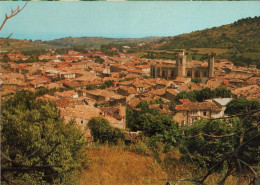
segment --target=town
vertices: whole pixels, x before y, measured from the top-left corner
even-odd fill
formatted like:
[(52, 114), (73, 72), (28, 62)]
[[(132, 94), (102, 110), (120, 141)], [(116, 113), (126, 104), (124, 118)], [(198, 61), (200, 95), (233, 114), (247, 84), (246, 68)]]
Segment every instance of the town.
[[(242, 97), (252, 100), (260, 100), (260, 70), (256, 69), (256, 65), (251, 65), (248, 67), (238, 67), (226, 59), (214, 59), (214, 56), (209, 56), (208, 60), (203, 61), (187, 60), (184, 51), (178, 54), (177, 60), (169, 60), (140, 58), (132, 54), (128, 54), (125, 52), (120, 52), (116, 55), (112, 56), (105, 55), (100, 51), (90, 51), (83, 53), (73, 50), (69, 50), (64, 54), (57, 54), (55, 49), (48, 49), (45, 54), (41, 54), (37, 56), (39, 62), (27, 63), (17, 63), (17, 61), (26, 61), (30, 57), (23, 54), (19, 50), (14, 50), (2, 56), (0, 60), (5, 60), (5, 66), (1, 68), (1, 94), (3, 99), (19, 90), (25, 89), (35, 92), (39, 92), (39, 98), (56, 103), (60, 110), (61, 114), (67, 122), (73, 118), (84, 129), (92, 117), (103, 117), (109, 120), (110, 124), (121, 129), (127, 129), (126, 118), (126, 107), (133, 109), (142, 101), (147, 101), (150, 107), (157, 109), (160, 113), (168, 115), (182, 127), (190, 125), (195, 121), (201, 119), (221, 118), (225, 116), (224, 113), (226, 104), (234, 98)], [(217, 88), (225, 88), (231, 91), (231, 96), (227, 98), (218, 97), (210, 99), (206, 99), (201, 102), (192, 102), (188, 99), (180, 99), (176, 102), (176, 97), (180, 92), (187, 91), (201, 90), (205, 88), (209, 88), (213, 90)], [(89, 140), (93, 140), (89, 130), (86, 133)], [(117, 51), (117, 47), (112, 49)]]
[(71, 2), (61, 3), (2, 2), (1, 6), (5, 15), (1, 21), (0, 55), (1, 121), (1, 184), (103, 184), (111, 185), (132, 184), (230, 184), (259, 184), (260, 93), (260, 28), (259, 3), (254, 2), (230, 4), (210, 3), (172, 3), (168, 2), (156, 3), (133, 2), (129, 3), (75, 3)]

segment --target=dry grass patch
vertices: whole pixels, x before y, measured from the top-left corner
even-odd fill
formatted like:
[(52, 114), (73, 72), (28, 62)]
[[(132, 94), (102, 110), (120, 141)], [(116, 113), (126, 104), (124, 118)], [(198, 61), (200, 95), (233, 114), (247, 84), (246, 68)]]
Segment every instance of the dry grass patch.
[(95, 184), (110, 185), (124, 184), (126, 185), (131, 184), (135, 185), (152, 184), (165, 184), (165, 180), (161, 180), (167, 178), (167, 175), (156, 161), (152, 157), (138, 154), (124, 150), (123, 147), (113, 147), (103, 146), (96, 149), (92, 149), (88, 150), (88, 156), (91, 160), (89, 167), (89, 169), (84, 171), (81, 178), (80, 183), (82, 185), (97, 185)]
[[(160, 164), (156, 162), (154, 154), (146, 155), (140, 155), (133, 151), (129, 146), (127, 151), (125, 146), (115, 146), (111, 147), (107, 146), (100, 146), (96, 147), (90, 147), (87, 152), (90, 161), (88, 169), (82, 172), (80, 181), (80, 185), (145, 185), (165, 185), (168, 179), (172, 184), (185, 185), (191, 185), (195, 182), (185, 181), (178, 181), (182, 179), (193, 179), (197, 177), (205, 175), (205, 170), (203, 173), (203, 169), (196, 168), (196, 169), (188, 164), (184, 164), (180, 162), (180, 154), (178, 150), (167, 153), (168, 154), (159, 153), (158, 158), (159, 156)], [(205, 182), (206, 185), (213, 185), (218, 183), (222, 179), (224, 174), (216, 174), (216, 173), (209, 176)], [(226, 179), (225, 185), (237, 185), (239, 180), (238, 177), (231, 176)], [(243, 185), (250, 183), (248, 178), (242, 177), (240, 184)]]

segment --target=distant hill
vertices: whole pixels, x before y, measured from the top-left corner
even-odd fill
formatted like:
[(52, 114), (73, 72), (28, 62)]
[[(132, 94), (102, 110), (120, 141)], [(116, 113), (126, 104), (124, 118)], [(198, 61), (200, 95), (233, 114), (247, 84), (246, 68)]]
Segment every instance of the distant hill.
[(154, 41), (158, 39), (158, 37), (154, 37), (136, 38), (113, 38), (95, 37), (66, 37), (68, 38), (54, 39), (56, 40), (44, 41), (43, 43), (51, 45), (60, 46), (64, 46), (66, 47), (71, 46), (69, 47), (80, 46), (91, 47), (96, 49), (100, 49), (100, 46), (106, 44), (112, 43), (119, 44), (127, 44), (145, 42), (149, 42)]
[(24, 51), (35, 50), (50, 49), (61, 48), (58, 46), (51, 45), (41, 42), (43, 41), (38, 40), (38, 41), (27, 40), (17, 39), (12, 39), (0, 38), (1, 47), (1, 51), (6, 51), (8, 52), (14, 50), (19, 50)]
[(168, 37), (159, 39), (151, 43), (150, 47), (154, 49), (165, 50), (183, 49), (196, 48), (225, 48), (229, 49), (234, 48), (240, 52), (260, 52), (260, 17), (256, 17), (252, 18), (247, 18), (241, 19), (231, 24), (225, 25), (218, 27), (214, 27), (210, 29), (200, 30), (202, 31), (197, 31), (172, 37)]

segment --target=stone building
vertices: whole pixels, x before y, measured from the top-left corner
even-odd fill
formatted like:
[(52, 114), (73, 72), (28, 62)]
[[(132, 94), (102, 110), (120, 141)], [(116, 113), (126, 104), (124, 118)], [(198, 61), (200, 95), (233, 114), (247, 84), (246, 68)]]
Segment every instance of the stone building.
[(175, 105), (174, 111), (175, 109), (175, 115), (173, 116), (173, 120), (179, 123), (180, 126), (183, 127), (187, 125), (190, 125), (196, 121), (200, 119), (207, 119), (218, 118), (223, 117), (224, 113), (224, 109), (222, 109), (222, 106), (220, 106), (217, 104), (213, 102), (208, 101), (202, 102), (192, 102), (188, 99), (182, 99), (178, 100), (183, 104), (179, 105)]
[(176, 61), (167, 61), (158, 63), (151, 65), (151, 76), (155, 78), (163, 78), (168, 80), (172, 80), (178, 77), (200, 78), (204, 81), (214, 76), (214, 58), (213, 56), (209, 56), (208, 65), (204, 63), (197, 61), (187, 61), (185, 53), (184, 52), (181, 54), (179, 54)]

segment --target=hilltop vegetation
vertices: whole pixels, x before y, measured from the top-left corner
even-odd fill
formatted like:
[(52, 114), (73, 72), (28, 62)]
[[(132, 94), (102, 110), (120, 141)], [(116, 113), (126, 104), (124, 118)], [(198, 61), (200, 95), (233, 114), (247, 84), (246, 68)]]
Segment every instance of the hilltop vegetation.
[(141, 47), (136, 47), (134, 52), (144, 52), (141, 56), (149, 58), (175, 59), (175, 54), (181, 51), (185, 51), (188, 56), (188, 59), (199, 60), (203, 60), (207, 59), (207, 55), (212, 52), (216, 53), (216, 58), (225, 58), (233, 62), (238, 66), (248, 66), (252, 64), (257, 66), (257, 68), (260, 68), (260, 23), (260, 17), (256, 17), (252, 18), (247, 18), (241, 19), (231, 24), (221, 26), (180, 35), (172, 37), (168, 37), (159, 39), (146, 45), (145, 48)]
[(25, 51), (38, 50), (52, 49), (61, 48), (58, 46), (56, 46), (44, 43), (40, 40), (33, 41), (31, 40), (13, 39), (10, 39), (0, 38), (1, 48), (2, 51), (6, 51), (9, 52), (15, 50)]
[(70, 47), (77, 46), (81, 46), (89, 48), (100, 49), (100, 46), (104, 44), (114, 43), (117, 44), (126, 44), (144, 42), (153, 41), (157, 39), (156, 37), (137, 38), (113, 38), (95, 37), (82, 37), (78, 38), (74, 37), (69, 37), (65, 38), (57, 39), (49, 41), (44, 41), (45, 44), (48, 44), (58, 46), (72, 46)]
[(136, 45), (136, 43), (145, 42), (149, 42), (154, 41), (159, 38), (157, 37), (133, 38), (114, 38), (94, 37), (68, 37), (64, 38), (46, 41), (38, 40), (33, 41), (33, 40), (14, 39), (10, 39), (0, 38), (0, 43), (2, 44), (1, 49), (3, 51), (7, 51), (9, 52), (13, 50), (30, 51), (35, 51), (47, 49), (61, 49), (68, 48), (76, 50), (81, 52), (85, 52), (87, 48), (88, 49), (94, 49), (99, 50), (102, 45), (114, 44), (117, 45), (133, 44)]
[(158, 44), (157, 49), (166, 49), (169, 50), (178, 49), (201, 48), (227, 48), (229, 49), (234, 48), (238, 50), (238, 52), (260, 52), (260, 17), (256, 17), (252, 18), (248, 17), (250, 18), (241, 19), (231, 24), (221, 26), (194, 32), (177, 36), (164, 38), (158, 40), (153, 44)]

